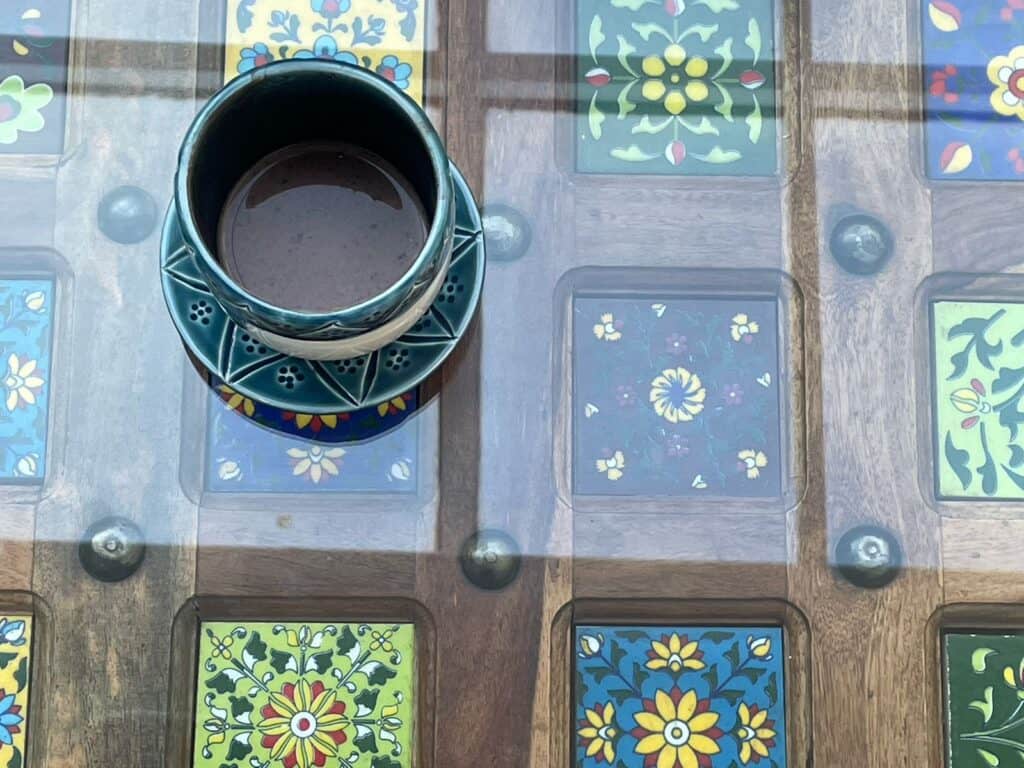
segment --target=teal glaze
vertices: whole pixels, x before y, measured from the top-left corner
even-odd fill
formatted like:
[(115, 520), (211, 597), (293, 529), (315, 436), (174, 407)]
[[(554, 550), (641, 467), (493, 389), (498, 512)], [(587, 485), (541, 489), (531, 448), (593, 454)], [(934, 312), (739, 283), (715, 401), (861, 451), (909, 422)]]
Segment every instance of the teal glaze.
[(313, 414), (349, 412), (388, 401), (417, 386), (449, 356), (470, 323), (481, 294), (485, 268), (485, 250), (480, 216), (468, 185), (453, 165), (456, 192), (453, 254), (445, 282), (428, 312), (412, 329), (396, 341), (369, 355), (345, 360), (319, 362), (290, 357), (260, 344), (221, 307), (183, 236), (173, 201), (165, 219), (161, 247), (161, 277), (164, 296), (174, 323), (188, 350), (202, 367), (242, 395), (283, 410)]
[[(215, 94), (200, 111), (186, 134), (179, 155), (174, 197), (181, 233), (209, 290), (235, 323), (250, 330), (254, 327), (295, 339), (324, 341), (358, 336), (386, 322), (423, 294), (440, 271), (446, 268), (453, 246), (455, 194), (452, 170), (441, 140), (421, 107), (387, 80), (361, 67), (325, 60), (289, 60), (274, 63), (240, 75)], [(246, 170), (271, 151), (298, 141), (343, 140), (372, 150), (389, 159), (410, 179), (433, 218), (425, 245), (407, 273), (386, 291), (360, 304), (326, 313), (303, 312), (275, 306), (246, 291), (224, 271), (215, 258), (217, 220), (228, 192)]]

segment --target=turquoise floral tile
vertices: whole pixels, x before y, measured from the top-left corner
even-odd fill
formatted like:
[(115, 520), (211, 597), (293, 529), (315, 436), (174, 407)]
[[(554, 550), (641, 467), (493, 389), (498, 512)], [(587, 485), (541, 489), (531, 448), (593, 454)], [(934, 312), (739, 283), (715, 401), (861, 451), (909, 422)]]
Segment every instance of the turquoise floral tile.
[(683, 299), (646, 294), (638, 298), (578, 296), (574, 301), (573, 363), (574, 487), (578, 495), (652, 495), (780, 498), (782, 491), (782, 471), (777, 313), (775, 301), (760, 299)]
[(413, 765), (416, 692), (415, 627), (408, 623), (236, 622), (214, 621), (201, 624), (196, 682), (193, 768), (409, 768)]
[(0, 481), (23, 483), (41, 483), (46, 471), (48, 408), (50, 381), (54, 282), (44, 279), (0, 279), (0, 363), (3, 367), (3, 403), (0, 407)]
[(1024, 634), (1001, 634), (947, 633), (943, 640), (944, 649), (946, 744), (947, 768), (995, 768), (1013, 766), (1021, 762), (1024, 743)]
[(775, 10), (772, 0), (663, 0), (577, 0), (576, 157), (578, 171), (597, 173), (687, 175), (773, 176), (779, 170), (775, 34)]
[(0, 5), (0, 154), (24, 154), (59, 155), (63, 152), (67, 92), (71, 5), (70, 0), (8, 0)]
[(0, 766), (7, 768), (22, 768), (31, 763), (26, 761), (27, 730), (29, 713), (29, 695), (32, 648), (33, 617), (29, 615), (0, 614)]
[(224, 384), (217, 384), (208, 396), (206, 488), (210, 491), (228, 493), (416, 493), (418, 480), (418, 419), (409, 417), (418, 407), (418, 394), (415, 390), (378, 406), (347, 413), (318, 415), (287, 412), (248, 399)]
[(604, 765), (620, 768), (732, 768), (753, 764), (785, 768), (787, 764), (783, 633), (778, 627), (716, 627), (580, 626), (575, 629), (574, 750), (576, 768)]
[(934, 179), (995, 181), (1024, 180), (1024, 4), (1017, 0), (931, 0), (924, 3), (922, 34), (925, 114), (925, 158), (927, 175)]

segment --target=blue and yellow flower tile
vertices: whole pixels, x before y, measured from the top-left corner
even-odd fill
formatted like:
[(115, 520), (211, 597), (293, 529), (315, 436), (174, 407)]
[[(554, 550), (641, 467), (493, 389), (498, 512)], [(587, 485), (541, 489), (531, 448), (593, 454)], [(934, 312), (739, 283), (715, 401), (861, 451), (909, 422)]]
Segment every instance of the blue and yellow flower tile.
[(778, 627), (676, 627), (578, 626), (575, 631), (574, 748), (576, 768), (599, 765), (621, 768), (725, 768), (758, 763), (783, 768), (787, 765), (783, 633)]
[(577, 0), (577, 88), (576, 155), (578, 171), (599, 173), (772, 176), (779, 170), (776, 99), (775, 10), (772, 0), (705, 0), (699, 3), (676, 0)]
[(349, 413), (315, 415), (282, 411), (244, 397), (225, 384), (217, 384), (210, 396), (208, 415), (206, 485), (209, 491), (233, 493), (273, 492), (364, 492), (409, 493), (417, 491), (418, 422), (407, 418), (418, 408), (418, 395), (415, 390), (378, 406)]
[(29, 699), (30, 663), (32, 640), (32, 617), (27, 615), (0, 615), (0, 766), (25, 766), (26, 738)]
[(922, 18), (926, 172), (929, 177), (948, 180), (1024, 180), (1024, 1), (1010, 0), (925, 0)]
[(292, 58), (319, 58), (364, 66), (384, 77), (422, 103), (424, 95), (425, 70), (426, 7), (429, 0), (226, 0), (224, 79), (228, 81), (238, 75), (276, 60)]
[(11, 0), (0, 5), (0, 154), (19, 154), (60, 155), (64, 147), (71, 5), (69, 0)]
[(40, 483), (45, 475), (47, 450), (48, 403), (50, 387), (50, 377), (54, 283), (46, 279), (0, 279), (0, 359), (3, 402), (0, 406), (0, 481), (26, 483)]
[(574, 302), (574, 485), (576, 494), (715, 496), (776, 498), (782, 493), (777, 316), (776, 302), (762, 299), (667, 299), (577, 297)]
[(311, 768), (325, 766), (352, 768), (408, 768), (413, 764), (416, 691), (415, 627), (408, 623), (392, 624), (204, 621), (200, 630), (193, 756), (193, 768), (219, 768), (228, 765), (274, 768)]

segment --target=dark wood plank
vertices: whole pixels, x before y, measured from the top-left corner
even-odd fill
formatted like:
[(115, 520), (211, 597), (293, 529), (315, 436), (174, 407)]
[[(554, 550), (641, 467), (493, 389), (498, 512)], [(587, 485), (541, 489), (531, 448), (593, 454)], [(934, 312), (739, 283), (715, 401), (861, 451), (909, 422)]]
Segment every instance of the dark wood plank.
[[(68, 260), (74, 279), (73, 340), (55, 366), (69, 366), (73, 383), (65, 422), (56, 425), (64, 444), (58, 485), (37, 510), (33, 588), (53, 609), (52, 645), (45, 662), (54, 684), (34, 698), (34, 714), (44, 721), (32, 760), (41, 764), (162, 766), (172, 622), (176, 610), (193, 591), (195, 510), (179, 486), (176, 464), (184, 358), (166, 314), (155, 274), (156, 235), (135, 246), (114, 245), (96, 227), (97, 205), (105, 192), (127, 182), (147, 188), (162, 207), (169, 195), (177, 144), (192, 114), (195, 48), (159, 45), (160, 40), (188, 40), (195, 34), (195, 11), (176, 2), (153, 8), (134, 20), (127, 36), (123, 4), (99, 0), (89, 3), (89, 24), (79, 32), (102, 42), (83, 42), (88, 68), (78, 128), (83, 143), (58, 171), (54, 247)], [(88, 523), (112, 513), (132, 518), (143, 528), (150, 547), (141, 570), (124, 583), (106, 586), (88, 578), (77, 561), (77, 540)], [(139, 36), (154, 43), (142, 48), (129, 42)], [(103, 44), (102, 38), (116, 35), (125, 41)], [(119, 84), (112, 94), (107, 87), (113, 80)]]
[[(910, 152), (912, 129), (907, 105), (916, 102), (913, 40), (906, 22), (907, 4), (896, 0), (868, 6), (825, 0), (814, 0), (805, 16), (812, 58), (832, 61), (831, 67), (809, 71), (802, 84), (814, 121), (805, 125), (801, 171), (791, 187), (789, 232), (791, 268), (805, 290), (810, 470), (807, 495), (795, 520), (795, 560), (790, 571), (790, 599), (808, 615), (812, 629), (813, 696), (815, 763), (822, 765), (933, 765), (936, 721), (924, 721), (927, 699), (935, 694), (922, 638), (929, 619), (942, 600), (937, 515), (924, 504), (916, 483), (914, 360), (914, 290), (932, 268), (929, 199)], [(840, 535), (851, 525), (874, 521), (892, 528), (902, 541), (912, 568), (879, 592), (855, 588), (835, 578), (827, 563)], [(891, 264), (876, 278), (855, 277), (842, 271), (828, 253), (829, 230), (839, 211), (852, 206), (881, 216), (893, 231), (897, 250)], [(893, 712), (899, 712), (900, 722), (925, 722), (919, 729), (893, 728)]]

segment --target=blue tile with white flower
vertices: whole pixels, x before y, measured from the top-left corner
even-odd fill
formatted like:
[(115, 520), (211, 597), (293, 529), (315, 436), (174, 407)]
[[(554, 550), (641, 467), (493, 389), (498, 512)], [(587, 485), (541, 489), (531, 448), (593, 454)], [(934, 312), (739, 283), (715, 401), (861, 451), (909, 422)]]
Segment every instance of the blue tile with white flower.
[(778, 313), (775, 299), (709, 299), (665, 297), (655, 293), (630, 297), (579, 296), (573, 301), (573, 332), (574, 488), (578, 495), (780, 498), (783, 474)]
[(302, 493), (416, 493), (418, 480), (418, 422), (413, 414), (418, 408), (418, 393), (413, 391), (373, 407), (349, 413), (315, 415), (282, 411), (248, 399), (224, 384), (217, 383), (209, 396), (206, 479), (207, 490), (225, 493), (260, 493), (279, 492)]
[(783, 768), (787, 766), (783, 631), (776, 627), (639, 626), (579, 626), (575, 628), (574, 723), (574, 762), (577, 768), (602, 764), (619, 768), (731, 768), (760, 763), (768, 768)]
[(0, 279), (0, 362), (3, 366), (3, 402), (0, 408), (0, 482), (41, 483), (46, 469), (48, 410), (51, 360), (54, 283), (48, 279)]

